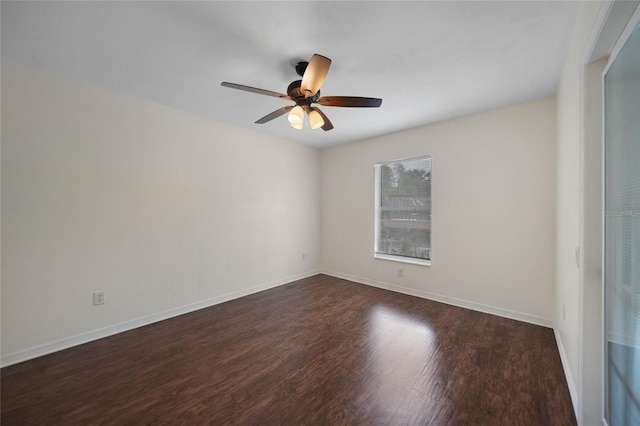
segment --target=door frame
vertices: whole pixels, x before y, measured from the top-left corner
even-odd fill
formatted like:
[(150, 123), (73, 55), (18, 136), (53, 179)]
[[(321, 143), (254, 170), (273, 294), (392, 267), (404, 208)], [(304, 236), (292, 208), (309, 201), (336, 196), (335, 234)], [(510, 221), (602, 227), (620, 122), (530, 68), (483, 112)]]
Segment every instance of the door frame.
[[(605, 380), (604, 277), (604, 122), (604, 75), (640, 19), (640, 1), (614, 1), (603, 1), (582, 56), (583, 74), (581, 124), (580, 171), (580, 264), (579, 291), (580, 302), (579, 325), (580, 329), (579, 356), (579, 370), (576, 411), (578, 424), (584, 424), (601, 419), (602, 425), (607, 426), (605, 418)], [(590, 176), (597, 168), (601, 168), (598, 176)], [(593, 226), (597, 227), (594, 236)]]

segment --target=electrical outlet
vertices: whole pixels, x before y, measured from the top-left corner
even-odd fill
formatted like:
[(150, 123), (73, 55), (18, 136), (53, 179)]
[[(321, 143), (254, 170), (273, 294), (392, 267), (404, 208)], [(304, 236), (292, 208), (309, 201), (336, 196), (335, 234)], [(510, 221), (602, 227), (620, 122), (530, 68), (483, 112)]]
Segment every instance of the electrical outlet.
[(101, 305), (105, 303), (104, 294), (104, 292), (94, 292), (93, 295), (93, 305)]
[(404, 272), (403, 268), (398, 268), (397, 272), (397, 276), (399, 277), (403, 277), (404, 276)]
[(301, 260), (306, 260), (306, 253), (303, 252), (301, 255)]

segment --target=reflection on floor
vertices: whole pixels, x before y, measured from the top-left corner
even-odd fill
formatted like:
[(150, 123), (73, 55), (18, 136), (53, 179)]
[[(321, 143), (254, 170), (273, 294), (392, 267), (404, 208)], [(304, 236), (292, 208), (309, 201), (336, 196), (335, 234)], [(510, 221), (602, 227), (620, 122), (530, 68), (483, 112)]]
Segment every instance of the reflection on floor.
[(362, 285), (323, 275), (317, 276), (2, 369), (1, 400), (3, 426), (18, 424), (312, 424), (529, 425), (572, 425), (576, 423), (553, 332), (545, 328)]

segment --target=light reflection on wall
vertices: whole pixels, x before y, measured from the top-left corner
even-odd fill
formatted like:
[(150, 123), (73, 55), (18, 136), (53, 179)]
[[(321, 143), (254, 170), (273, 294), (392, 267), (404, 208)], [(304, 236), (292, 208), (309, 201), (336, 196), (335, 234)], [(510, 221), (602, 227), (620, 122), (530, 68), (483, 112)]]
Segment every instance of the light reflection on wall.
[[(405, 420), (409, 420), (415, 408), (406, 404), (416, 399), (421, 400), (428, 405), (435, 395), (441, 395), (441, 383), (437, 383), (438, 374), (437, 337), (429, 323), (422, 319), (416, 318), (386, 306), (376, 306), (371, 312), (369, 349), (370, 365), (367, 370), (372, 377), (368, 377), (379, 385), (376, 392), (377, 411), (384, 416), (392, 416), (397, 419), (406, 416)], [(406, 412), (402, 412), (402, 406), (406, 406)], [(388, 410), (395, 410), (391, 414)]]

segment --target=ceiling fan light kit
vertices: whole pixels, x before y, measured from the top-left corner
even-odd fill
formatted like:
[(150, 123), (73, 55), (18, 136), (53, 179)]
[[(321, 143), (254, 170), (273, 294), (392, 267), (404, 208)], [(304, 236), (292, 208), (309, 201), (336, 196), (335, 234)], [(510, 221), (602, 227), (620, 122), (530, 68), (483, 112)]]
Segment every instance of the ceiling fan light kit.
[(321, 115), (314, 109), (312, 109), (308, 114), (309, 118), (309, 122), (311, 129), (316, 129), (321, 128), (324, 124), (324, 120), (323, 120)]
[(303, 109), (300, 105), (296, 105), (290, 112), (288, 116), (288, 120), (292, 126), (292, 127), (301, 129), (303, 125), (304, 113)]
[(255, 124), (264, 124), (288, 112), (288, 121), (292, 127), (299, 130), (303, 128), (305, 110), (309, 118), (309, 124), (311, 129), (321, 128), (326, 131), (333, 129), (332, 123), (320, 109), (310, 105), (317, 103), (323, 106), (342, 107), (379, 107), (383, 99), (362, 97), (342, 96), (335, 96), (321, 97), (320, 89), (329, 71), (331, 59), (315, 53), (309, 62), (300, 62), (295, 67), (296, 71), (302, 78), (291, 83), (288, 88), (287, 95), (271, 91), (228, 82), (221, 82), (222, 86), (283, 99), (295, 102), (295, 106), (289, 106), (283, 107), (257, 120)]

